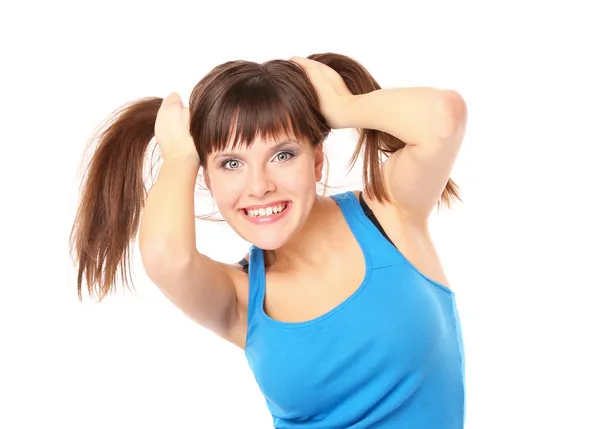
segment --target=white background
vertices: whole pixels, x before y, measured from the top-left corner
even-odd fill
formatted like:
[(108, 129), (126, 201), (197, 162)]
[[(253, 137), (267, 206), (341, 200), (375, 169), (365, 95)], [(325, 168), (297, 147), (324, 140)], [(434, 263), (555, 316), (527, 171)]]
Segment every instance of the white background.
[[(271, 420), (242, 352), (193, 323), (167, 302), (146, 277), (135, 256), (136, 292), (123, 292), (99, 305), (77, 299), (73, 271), (66, 247), (76, 205), (79, 168), (85, 143), (96, 125), (118, 106), (135, 98), (178, 91), (186, 98), (197, 81), (216, 64), (237, 58), (259, 61), (329, 51), (344, 53), (361, 61), (384, 86), (436, 86), (459, 90), (469, 106), (469, 128), (452, 176), (461, 187), (464, 203), (432, 216), (432, 233), (458, 299), (463, 325), (467, 363), (467, 428), (600, 428), (598, 278), (595, 268), (599, 258), (598, 164), (600, 75), (598, 18), (583, 1), (557, 2), (555, 6), (530, 1), (464, 2), (385, 2), (224, 2), (149, 2), (104, 0), (100, 2), (3, 2), (0, 11), (1, 74), (0, 159), (0, 428), (268, 428)], [(224, 225), (199, 223), (198, 248), (218, 260), (236, 262), (248, 247)], [(360, 167), (346, 178), (344, 168), (355, 144), (347, 132), (337, 132), (327, 146), (333, 171), (329, 181), (344, 190), (358, 184)], [(199, 204), (199, 214), (213, 208)]]

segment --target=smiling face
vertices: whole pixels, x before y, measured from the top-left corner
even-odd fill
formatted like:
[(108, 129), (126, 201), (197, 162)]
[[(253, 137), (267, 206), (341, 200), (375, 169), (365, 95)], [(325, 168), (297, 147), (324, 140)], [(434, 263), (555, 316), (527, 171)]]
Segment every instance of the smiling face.
[(317, 94), (303, 69), (291, 61), (275, 60), (260, 64), (241, 60), (225, 63), (215, 68), (196, 85), (190, 97), (190, 133), (196, 146), (207, 185), (223, 218), (245, 240), (264, 250), (278, 250), (301, 230), (310, 214), (317, 195), (317, 182), (321, 181), (323, 161), (322, 145), (331, 130), (320, 112)]
[(302, 228), (311, 210), (316, 198), (316, 183), (322, 179), (323, 154), (321, 145), (313, 146), (306, 142), (282, 134), (279, 138), (264, 139), (259, 137), (249, 145), (235, 148), (231, 145), (223, 151), (215, 151), (209, 156), (204, 170), (205, 180), (222, 215), (231, 227), (244, 239), (265, 250), (274, 250), (281, 247)]

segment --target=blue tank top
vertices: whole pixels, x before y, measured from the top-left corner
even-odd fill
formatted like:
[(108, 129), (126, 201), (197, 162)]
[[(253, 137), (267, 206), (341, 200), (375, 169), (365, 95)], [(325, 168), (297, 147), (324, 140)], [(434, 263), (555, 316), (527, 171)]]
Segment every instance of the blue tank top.
[(425, 277), (385, 238), (365, 214), (352, 191), (331, 196), (339, 206), (365, 257), (366, 273), (360, 286), (351, 296), (330, 311), (312, 320), (296, 323), (278, 321), (269, 317), (264, 310), (265, 272), (263, 250), (251, 246), (248, 271), (249, 275), (248, 329), (245, 352), (247, 360), (272, 415), (275, 428), (328, 429), (371, 428), (452, 429), (463, 428), (465, 407), (464, 364), (461, 328), (453, 292), (441, 284)]

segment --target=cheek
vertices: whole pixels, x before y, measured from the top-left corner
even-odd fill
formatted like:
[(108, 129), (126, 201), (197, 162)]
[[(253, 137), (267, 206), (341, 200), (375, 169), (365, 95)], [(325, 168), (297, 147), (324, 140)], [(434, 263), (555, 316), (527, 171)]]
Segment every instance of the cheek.
[(314, 191), (316, 182), (314, 160), (309, 158), (297, 163), (290, 169), (280, 174), (278, 180), (279, 186), (285, 186), (286, 189), (294, 189), (298, 192)]
[(237, 174), (222, 174), (216, 173), (211, 180), (211, 191), (212, 197), (220, 212), (226, 211), (231, 209), (231, 207), (235, 207), (239, 199), (243, 194), (245, 187), (245, 181), (239, 178)]

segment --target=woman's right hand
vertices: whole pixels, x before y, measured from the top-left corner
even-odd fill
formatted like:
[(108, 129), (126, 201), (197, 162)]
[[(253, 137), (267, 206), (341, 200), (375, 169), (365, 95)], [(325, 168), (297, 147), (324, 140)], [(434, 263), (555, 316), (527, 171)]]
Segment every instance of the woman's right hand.
[(199, 160), (199, 156), (192, 138), (189, 131), (189, 109), (183, 105), (181, 98), (178, 93), (172, 93), (164, 99), (158, 112), (155, 124), (155, 134), (163, 159), (173, 158), (192, 157)]

